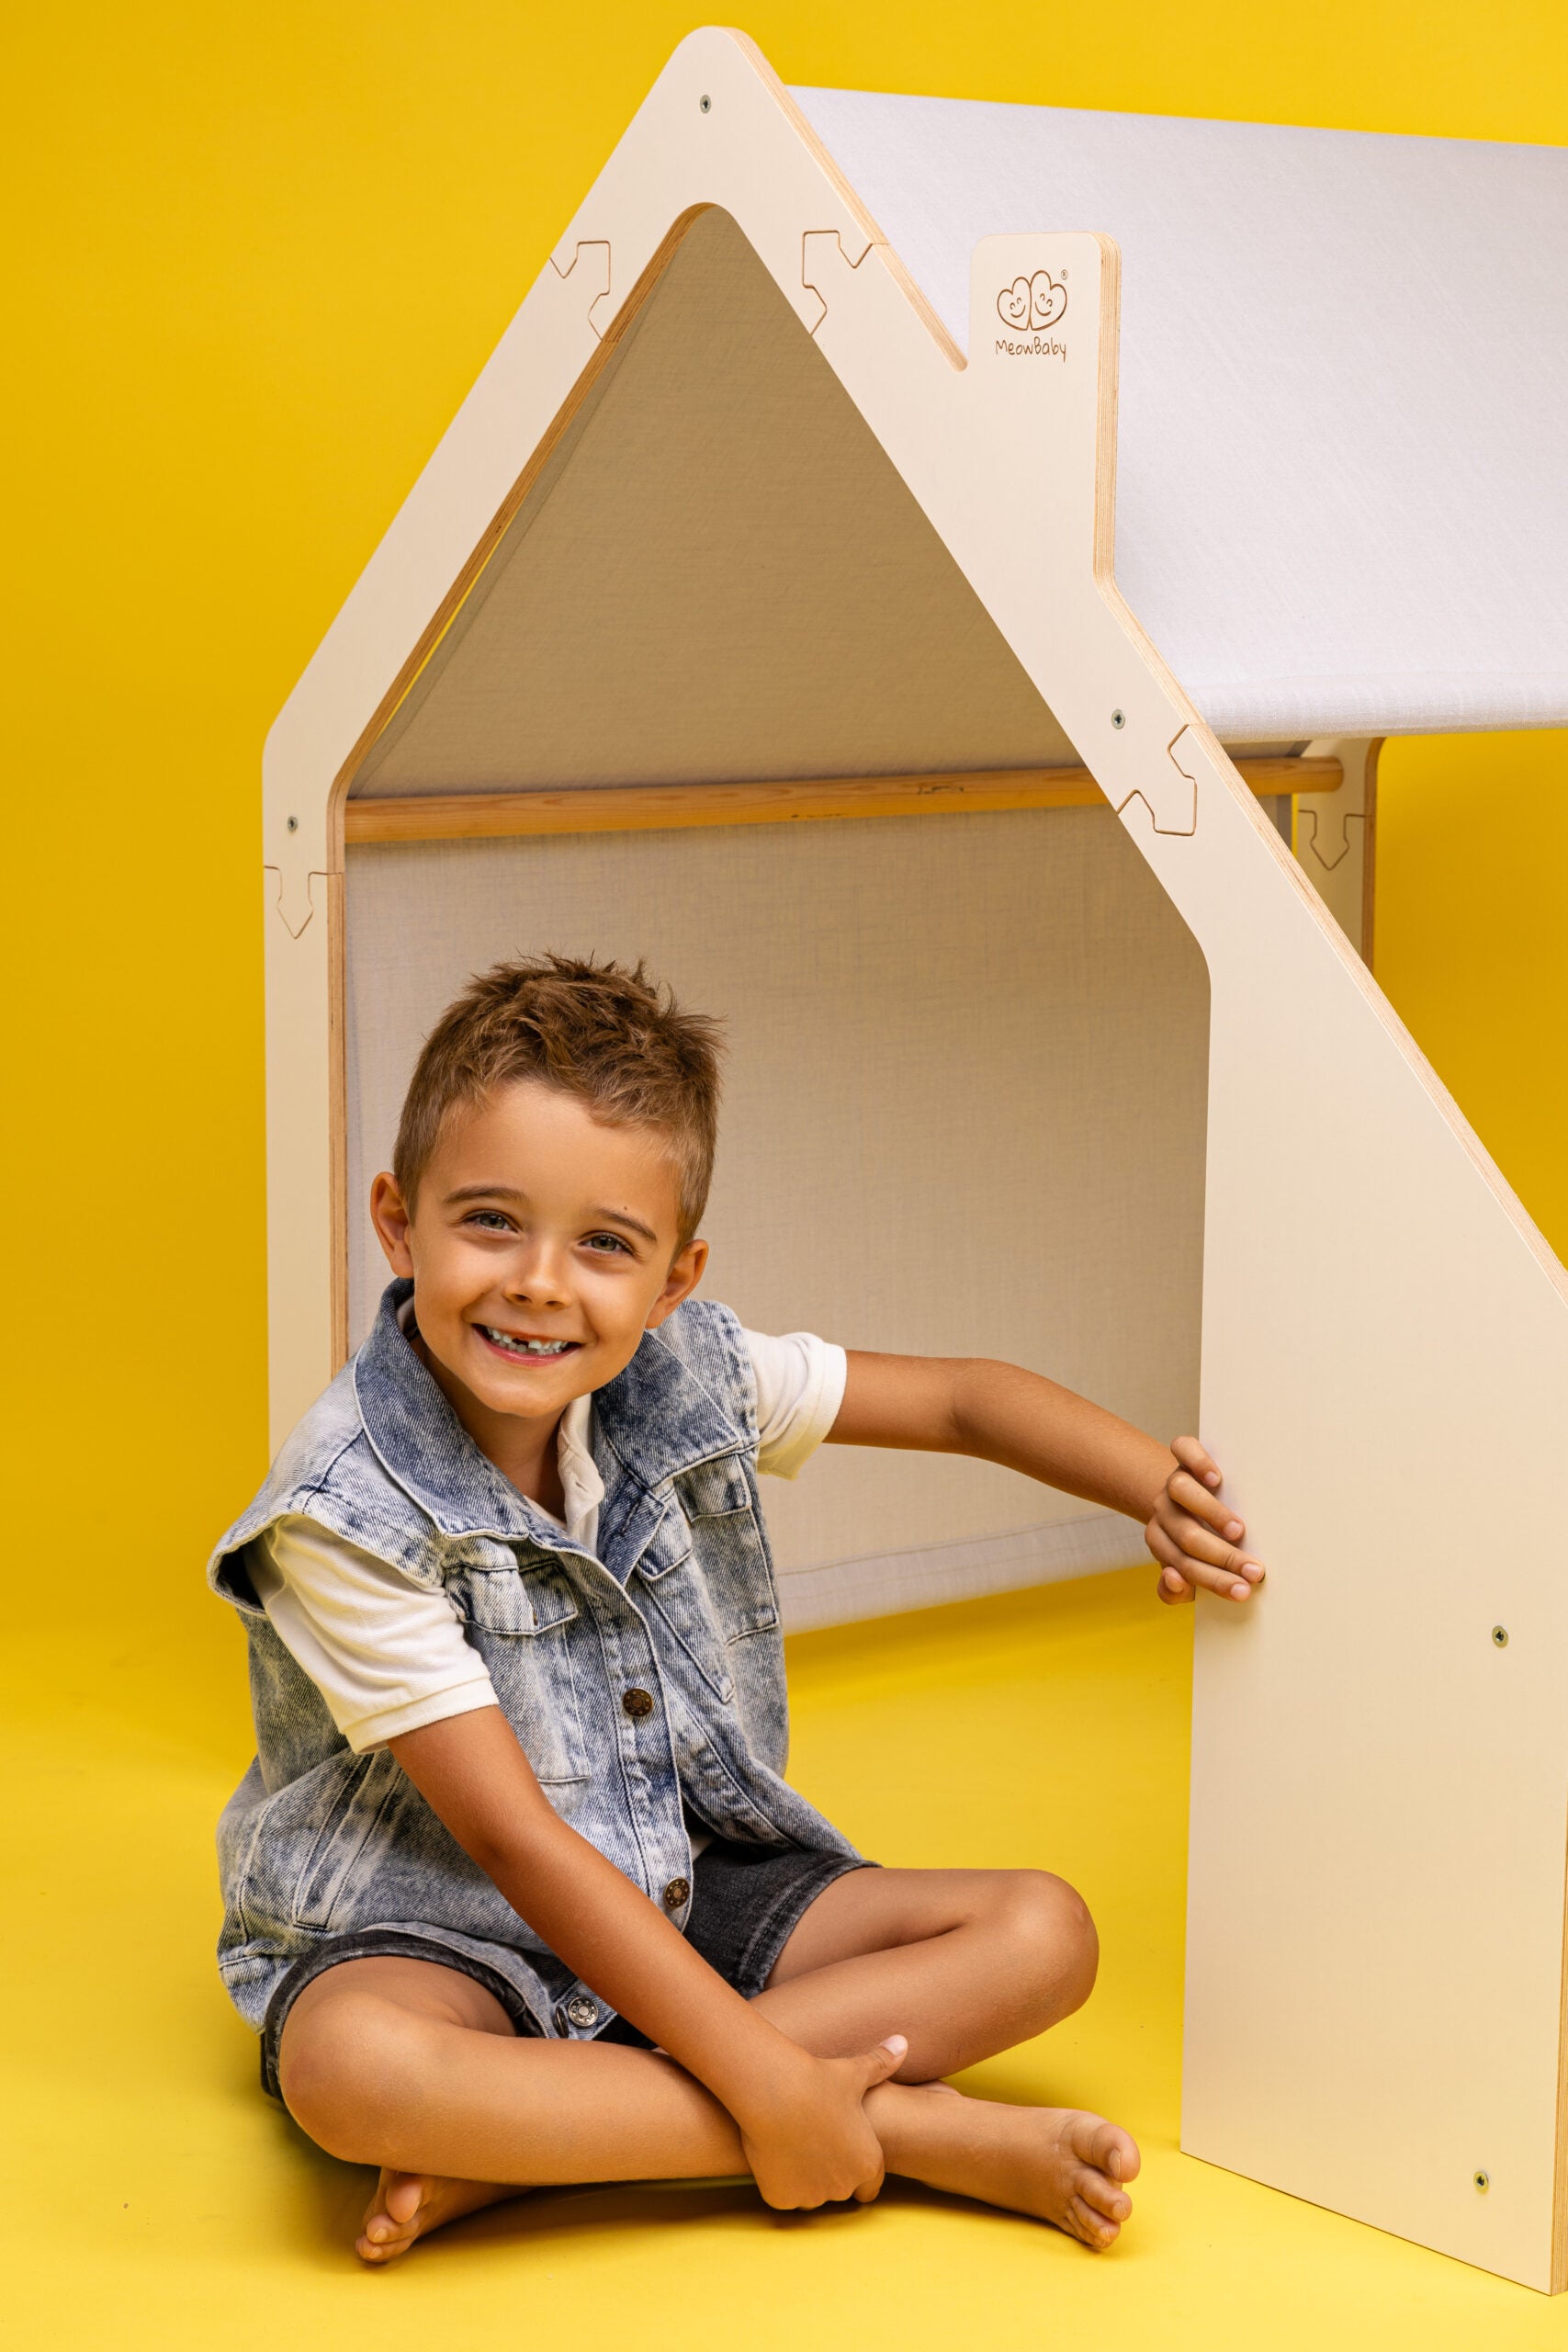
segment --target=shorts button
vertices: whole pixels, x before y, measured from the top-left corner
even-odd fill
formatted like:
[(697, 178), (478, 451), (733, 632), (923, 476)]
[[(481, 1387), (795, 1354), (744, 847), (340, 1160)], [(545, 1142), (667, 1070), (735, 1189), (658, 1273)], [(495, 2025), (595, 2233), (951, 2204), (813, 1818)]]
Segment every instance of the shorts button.
[(581, 1995), (572, 1996), (566, 2006), (566, 2015), (570, 2024), (578, 2029), (586, 2029), (597, 2023), (599, 2014), (596, 2003)]
[(624, 1712), (634, 1720), (640, 1720), (652, 1713), (655, 1702), (651, 1694), (646, 1690), (635, 1687), (624, 1691), (621, 1702)]
[(686, 1903), (691, 1892), (689, 1881), (683, 1877), (676, 1877), (670, 1882), (663, 1890), (662, 1901), (666, 1908), (672, 1911), (681, 1907)]

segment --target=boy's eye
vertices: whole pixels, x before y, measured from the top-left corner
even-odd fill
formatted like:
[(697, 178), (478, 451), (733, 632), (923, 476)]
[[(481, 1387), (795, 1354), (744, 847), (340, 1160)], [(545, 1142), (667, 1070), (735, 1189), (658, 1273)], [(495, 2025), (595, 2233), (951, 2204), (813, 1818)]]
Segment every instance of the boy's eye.
[(617, 1252), (631, 1255), (629, 1246), (621, 1236), (606, 1232), (599, 1232), (587, 1237), (587, 1245), (590, 1250), (605, 1254)]
[(486, 1231), (503, 1232), (511, 1230), (510, 1221), (502, 1213), (491, 1210), (479, 1209), (469, 1213), (464, 1222)]

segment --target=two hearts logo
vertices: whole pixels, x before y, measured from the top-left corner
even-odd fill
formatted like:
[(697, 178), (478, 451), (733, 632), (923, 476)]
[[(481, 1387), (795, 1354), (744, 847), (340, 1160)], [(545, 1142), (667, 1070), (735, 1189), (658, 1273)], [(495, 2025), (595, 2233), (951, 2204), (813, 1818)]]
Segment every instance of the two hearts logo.
[(1028, 277), (1020, 276), (998, 294), (997, 307), (1003, 323), (1019, 332), (1045, 330), (1062, 318), (1067, 304), (1066, 287), (1053, 279), (1048, 271), (1042, 269)]

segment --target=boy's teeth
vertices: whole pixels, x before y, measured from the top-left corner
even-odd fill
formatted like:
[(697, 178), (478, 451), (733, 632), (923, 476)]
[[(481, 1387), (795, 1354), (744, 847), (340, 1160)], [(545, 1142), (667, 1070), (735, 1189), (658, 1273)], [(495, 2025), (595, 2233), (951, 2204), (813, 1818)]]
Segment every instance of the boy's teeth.
[(555, 1356), (564, 1352), (575, 1343), (567, 1340), (552, 1341), (520, 1339), (492, 1327), (481, 1327), (493, 1343), (511, 1351), (541, 1356)]

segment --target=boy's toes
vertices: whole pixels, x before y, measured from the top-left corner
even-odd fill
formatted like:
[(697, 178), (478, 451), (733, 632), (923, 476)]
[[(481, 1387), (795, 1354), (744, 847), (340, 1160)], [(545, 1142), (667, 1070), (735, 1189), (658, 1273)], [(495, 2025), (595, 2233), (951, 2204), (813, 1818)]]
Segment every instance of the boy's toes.
[(485, 2206), (525, 2193), (514, 2186), (421, 2175), (384, 2168), (365, 2218), (355, 2251), (368, 2264), (382, 2265), (405, 2253), (417, 2239)]
[(1075, 2150), (1080, 2160), (1117, 2182), (1125, 2183), (1136, 2177), (1141, 2166), (1141, 2156), (1135, 2142), (1123, 2129), (1100, 2118), (1086, 2114), (1077, 2119), (1077, 2127), (1073, 2135)]
[(1075, 2194), (1069, 2202), (1067, 2216), (1069, 2226), (1086, 2245), (1095, 2250), (1101, 2250), (1109, 2246), (1120, 2233), (1120, 2222), (1094, 2210), (1080, 2194)]
[(381, 2264), (405, 2252), (420, 2233), (420, 2216), (429, 2186), (423, 2177), (384, 2169), (365, 2217), (355, 2251), (364, 2261)]
[(1140, 2160), (1136, 2143), (1119, 2127), (1093, 2115), (1080, 2113), (1070, 2118), (1066, 2137), (1077, 2163), (1070, 2183), (1069, 2211), (1076, 2232), (1089, 2246), (1102, 2248), (1111, 2245), (1132, 2212), (1132, 2201), (1122, 2184), (1138, 2174)]
[(383, 2175), (385, 2213), (400, 2232), (412, 2224), (425, 2201), (429, 2185), (423, 2176), (412, 2174), (391, 2173)]
[(1078, 2174), (1074, 2185), (1075, 2198), (1102, 2220), (1119, 2226), (1130, 2216), (1133, 2201), (1117, 2184), (1097, 2171), (1086, 2168)]

